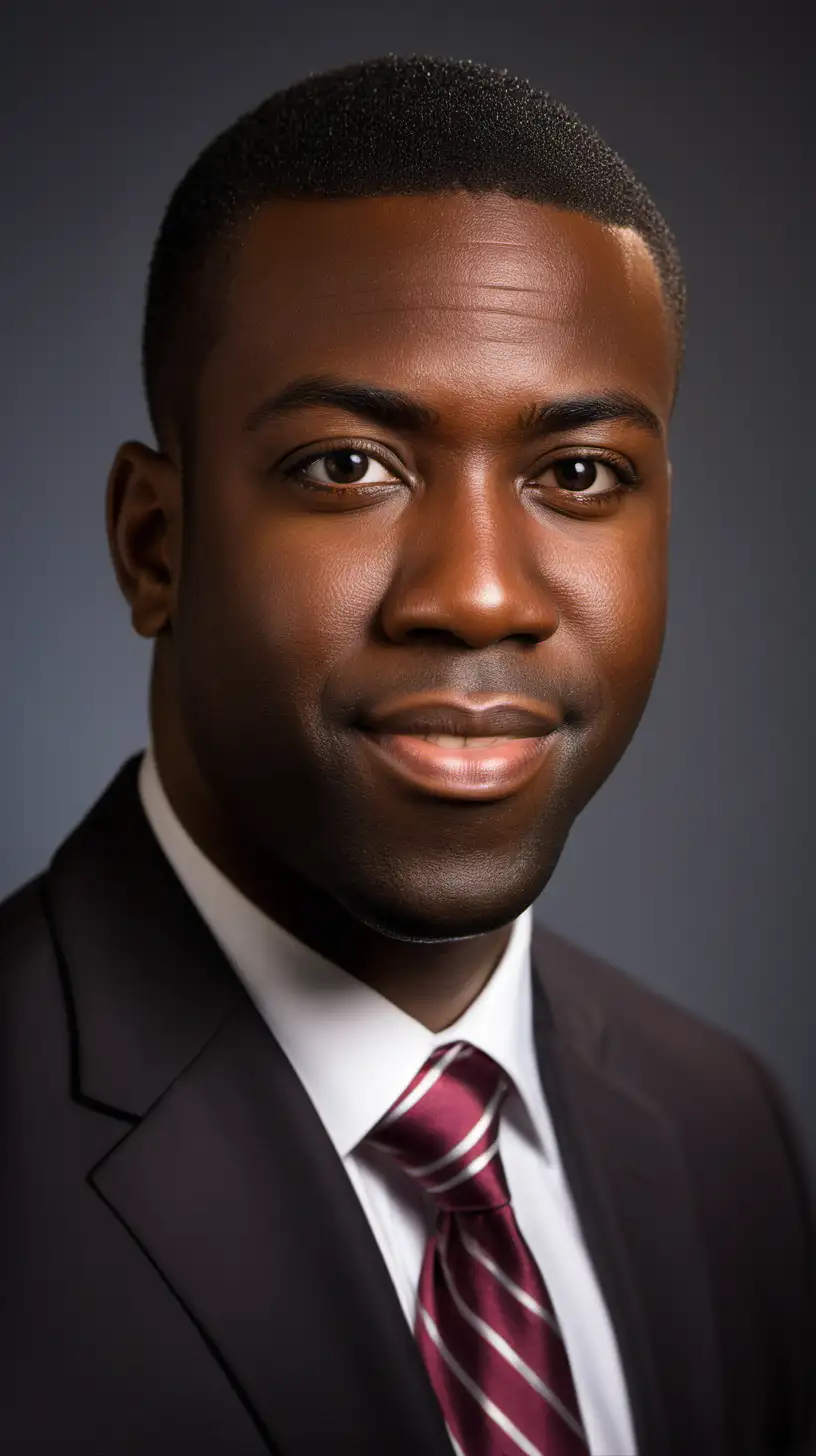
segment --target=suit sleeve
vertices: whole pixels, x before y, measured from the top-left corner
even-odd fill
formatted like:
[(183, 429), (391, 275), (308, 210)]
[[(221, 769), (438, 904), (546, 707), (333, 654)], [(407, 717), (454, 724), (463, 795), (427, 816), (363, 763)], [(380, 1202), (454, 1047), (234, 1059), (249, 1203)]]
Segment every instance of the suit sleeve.
[(743, 1044), (742, 1048), (770, 1112), (790, 1175), (790, 1186), (801, 1237), (793, 1250), (786, 1249), (781, 1252), (796, 1259), (792, 1274), (799, 1281), (801, 1328), (790, 1331), (790, 1348), (793, 1353), (793, 1364), (780, 1417), (779, 1432), (770, 1456), (816, 1456), (816, 1211), (812, 1174), (802, 1134), (777, 1076), (761, 1058)]

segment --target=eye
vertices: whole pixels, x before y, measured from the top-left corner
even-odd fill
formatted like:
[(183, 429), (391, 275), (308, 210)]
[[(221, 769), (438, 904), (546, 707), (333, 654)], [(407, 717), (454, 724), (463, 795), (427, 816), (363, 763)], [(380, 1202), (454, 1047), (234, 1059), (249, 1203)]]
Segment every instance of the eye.
[(303, 484), (312, 484), (319, 488), (378, 485), (388, 483), (394, 483), (397, 478), (383, 463), (364, 451), (352, 448), (340, 448), (299, 461), (292, 471)]
[(553, 482), (559, 489), (591, 498), (618, 494), (624, 485), (635, 483), (634, 472), (624, 470), (622, 465), (615, 465), (598, 457), (578, 456), (556, 460), (542, 474), (537, 483), (544, 484), (548, 476), (553, 477)]

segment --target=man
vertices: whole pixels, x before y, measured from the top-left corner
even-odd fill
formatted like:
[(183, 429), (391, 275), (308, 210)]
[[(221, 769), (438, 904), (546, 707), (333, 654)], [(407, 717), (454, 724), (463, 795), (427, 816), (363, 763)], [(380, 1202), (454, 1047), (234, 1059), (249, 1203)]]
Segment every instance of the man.
[(106, 521), (115, 570), (137, 633), (154, 641), (149, 751), (128, 761), (43, 872), (0, 911), (4, 1033), (1, 1443), (10, 1456), (261, 1456), (451, 1456), (766, 1456), (810, 1449), (814, 1344), (813, 1224), (807, 1171), (785, 1103), (767, 1071), (744, 1046), (531, 921), (575, 818), (613, 769), (638, 726), (658, 664), (665, 625), (669, 475), (667, 433), (682, 351), (684, 287), (673, 236), (633, 174), (587, 126), (523, 82), (472, 64), (386, 58), (306, 80), (241, 119), (201, 155), (173, 196), (153, 255), (144, 332), (145, 382), (158, 448), (123, 444), (110, 471)]

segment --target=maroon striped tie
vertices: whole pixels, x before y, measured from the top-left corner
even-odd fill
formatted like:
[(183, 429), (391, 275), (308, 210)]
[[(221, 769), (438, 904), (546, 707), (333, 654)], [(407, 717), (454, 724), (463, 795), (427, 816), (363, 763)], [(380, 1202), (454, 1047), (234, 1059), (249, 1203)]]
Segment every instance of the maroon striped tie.
[(499, 1118), (509, 1081), (494, 1061), (477, 1049), (461, 1041), (437, 1049), (376, 1128), (370, 1140), (390, 1153), (435, 1199), (438, 1210), (436, 1229), (427, 1244), (419, 1284), (415, 1334), (458, 1456), (586, 1456), (588, 1448), (566, 1352), (546, 1286), (516, 1223), (498, 1149)]

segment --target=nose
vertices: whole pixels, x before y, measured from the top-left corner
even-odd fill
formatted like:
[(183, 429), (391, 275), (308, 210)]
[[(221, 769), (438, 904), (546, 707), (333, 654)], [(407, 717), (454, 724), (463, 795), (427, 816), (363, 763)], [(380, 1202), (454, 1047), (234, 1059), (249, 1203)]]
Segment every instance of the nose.
[(404, 531), (396, 568), (381, 608), (381, 625), (391, 641), (406, 642), (423, 635), (446, 636), (474, 649), (512, 638), (534, 644), (552, 636), (561, 620), (553, 591), (546, 578), (546, 562), (541, 549), (542, 529), (507, 482), (493, 487), (468, 485), (448, 491), (443, 504), (438, 497), (431, 506), (432, 493), (403, 518)]

